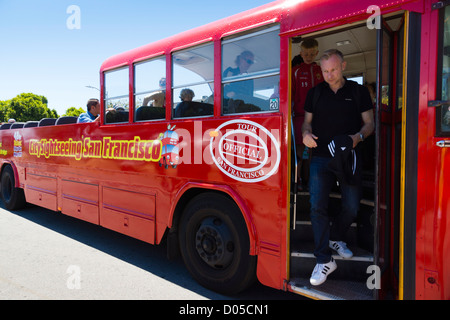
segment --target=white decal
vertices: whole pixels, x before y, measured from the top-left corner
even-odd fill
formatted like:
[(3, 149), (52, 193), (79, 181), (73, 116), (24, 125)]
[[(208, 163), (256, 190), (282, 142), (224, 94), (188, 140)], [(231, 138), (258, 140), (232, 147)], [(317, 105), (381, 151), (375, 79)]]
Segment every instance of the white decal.
[(14, 147), (13, 156), (16, 157), (22, 157), (22, 137), (21, 135), (17, 130), (14, 134)]
[(214, 162), (219, 169), (228, 176), (238, 181), (251, 183), (262, 181), (268, 178), (276, 172), (279, 166), (280, 160), (280, 147), (276, 139), (272, 133), (264, 127), (257, 123), (246, 120), (233, 120), (224, 123), (215, 130), (210, 133), (210, 151)]

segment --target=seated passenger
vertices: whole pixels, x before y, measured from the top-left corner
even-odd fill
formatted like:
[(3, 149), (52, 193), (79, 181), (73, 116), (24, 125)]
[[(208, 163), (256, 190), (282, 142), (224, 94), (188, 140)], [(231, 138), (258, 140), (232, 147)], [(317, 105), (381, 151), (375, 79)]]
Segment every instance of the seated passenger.
[(81, 123), (96, 122), (100, 121), (100, 113), (101, 107), (100, 103), (98, 99), (93, 98), (88, 100), (87, 105), (87, 112), (85, 113), (80, 114), (78, 118), (77, 123)]
[(106, 109), (105, 114), (105, 123), (113, 123), (128, 122), (129, 113), (127, 105), (125, 108), (122, 106), (113, 106), (115, 107), (110, 107)]
[(182, 89), (180, 93), (180, 97), (181, 101), (192, 101), (195, 94), (191, 89), (185, 88), (186, 89)]
[(159, 91), (154, 92), (144, 98), (142, 106), (148, 106), (149, 102), (153, 100), (152, 106), (157, 107), (164, 107), (165, 105), (165, 94), (166, 80), (165, 78), (161, 78), (159, 82), (159, 85), (161, 90)]
[[(224, 97), (229, 98), (238, 99), (244, 97), (252, 97), (253, 95), (254, 87), (253, 80), (246, 80), (248, 81), (232, 82), (228, 84), (224, 87)], [(236, 57), (235, 63), (237, 67), (236, 68), (228, 67), (223, 73), (223, 78), (231, 77), (241, 75), (247, 73), (250, 66), (254, 64), (254, 54), (250, 51), (243, 51), (240, 55)]]
[(180, 95), (181, 102), (176, 106), (174, 117), (176, 118), (180, 117), (184, 117), (186, 116), (185, 111), (189, 108), (190, 104), (190, 103), (195, 95), (193, 91), (190, 89), (186, 88), (181, 90)]

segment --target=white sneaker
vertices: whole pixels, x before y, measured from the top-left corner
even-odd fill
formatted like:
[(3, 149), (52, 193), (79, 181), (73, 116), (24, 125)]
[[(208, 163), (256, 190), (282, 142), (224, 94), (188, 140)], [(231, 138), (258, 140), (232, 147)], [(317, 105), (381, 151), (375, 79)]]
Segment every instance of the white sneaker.
[(327, 276), (336, 270), (337, 266), (333, 258), (331, 258), (331, 261), (325, 264), (316, 264), (316, 265), (312, 273), (310, 280), (311, 285), (317, 286), (325, 282), (327, 278)]
[(331, 241), (330, 239), (329, 243), (329, 247), (337, 251), (338, 254), (345, 259), (348, 259), (352, 257), (353, 255), (352, 251), (348, 249), (345, 242), (339, 241)]

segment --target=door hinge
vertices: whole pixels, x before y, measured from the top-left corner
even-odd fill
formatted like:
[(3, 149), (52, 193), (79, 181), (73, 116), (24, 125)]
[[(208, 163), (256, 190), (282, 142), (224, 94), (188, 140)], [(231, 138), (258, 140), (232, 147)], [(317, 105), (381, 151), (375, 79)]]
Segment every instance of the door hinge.
[(428, 107), (439, 107), (445, 105), (450, 105), (450, 101), (436, 100), (430, 100), (432, 101), (428, 101)]

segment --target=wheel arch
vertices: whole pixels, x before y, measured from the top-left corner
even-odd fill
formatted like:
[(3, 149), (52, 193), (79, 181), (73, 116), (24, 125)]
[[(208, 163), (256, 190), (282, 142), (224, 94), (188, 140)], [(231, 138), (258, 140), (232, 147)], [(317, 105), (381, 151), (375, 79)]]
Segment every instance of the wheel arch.
[(185, 208), (191, 199), (203, 193), (212, 192), (224, 195), (234, 202), (240, 210), (246, 224), (250, 245), (250, 255), (256, 255), (257, 233), (250, 211), (243, 200), (231, 187), (222, 185), (212, 185), (201, 183), (189, 183), (184, 185), (177, 194), (173, 206), (172, 204), (170, 219), (168, 223), (170, 229), (168, 233), (173, 235), (178, 233), (178, 224)]
[(9, 161), (3, 161), (1, 165), (0, 178), (3, 173), (4, 169), (8, 166), (9, 166), (12, 168), (14, 175), (15, 188), (21, 188), (21, 185), (19, 180), (19, 176), (17, 168), (13, 162)]

